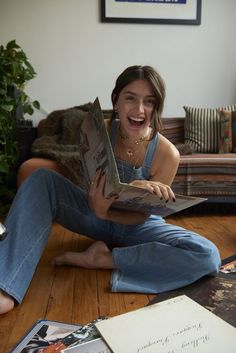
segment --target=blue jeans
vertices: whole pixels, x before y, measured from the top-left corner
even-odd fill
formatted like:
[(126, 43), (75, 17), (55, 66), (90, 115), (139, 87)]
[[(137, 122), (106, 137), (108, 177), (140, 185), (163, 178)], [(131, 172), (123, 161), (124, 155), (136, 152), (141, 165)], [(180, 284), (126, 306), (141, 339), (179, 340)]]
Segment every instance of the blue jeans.
[(12, 296), (17, 302), (21, 302), (29, 285), (51, 232), (53, 222), (57, 222), (71, 231), (86, 235), (96, 240), (103, 240), (112, 250), (112, 255), (116, 268), (111, 275), (111, 290), (115, 291), (151, 293), (158, 293), (177, 288), (192, 283), (204, 275), (217, 273), (220, 263), (219, 252), (214, 244), (201, 236), (177, 226), (165, 223), (164, 219), (158, 216), (151, 216), (144, 224), (132, 225), (128, 226), (98, 219), (88, 206), (86, 194), (68, 180), (57, 173), (42, 169), (33, 173), (20, 187), (5, 222), (8, 230), (8, 236), (0, 244), (0, 288)]

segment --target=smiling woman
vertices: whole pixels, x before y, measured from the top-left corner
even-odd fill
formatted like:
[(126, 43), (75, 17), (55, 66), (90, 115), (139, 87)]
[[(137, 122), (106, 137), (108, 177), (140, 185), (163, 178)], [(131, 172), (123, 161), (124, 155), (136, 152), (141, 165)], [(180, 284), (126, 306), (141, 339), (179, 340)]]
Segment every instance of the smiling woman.
[[(99, 170), (95, 173), (87, 193), (64, 177), (52, 171), (41, 169), (32, 173), (19, 189), (5, 223), (9, 235), (1, 242), (0, 253), (0, 313), (5, 313), (14, 307), (15, 302), (20, 303), (23, 299), (50, 234), (53, 221), (74, 232), (85, 235), (93, 239), (92, 245), (82, 252), (66, 252), (53, 259), (53, 265), (70, 265), (96, 269), (112, 269), (110, 284), (112, 292), (127, 292), (158, 293), (190, 284), (205, 275), (217, 273), (220, 263), (219, 252), (215, 245), (200, 235), (166, 222), (161, 216), (115, 209), (111, 206), (117, 199), (117, 195), (108, 198), (104, 196), (104, 190), (106, 175)], [(172, 143), (160, 133), (161, 117), (165, 96), (165, 86), (161, 77), (152, 67), (135, 65), (128, 68), (118, 77), (112, 93), (113, 112), (111, 121), (107, 126), (111, 144), (113, 149), (120, 178), (124, 182), (141, 187), (158, 199), (175, 201), (175, 195), (171, 188), (179, 163), (179, 153)]]

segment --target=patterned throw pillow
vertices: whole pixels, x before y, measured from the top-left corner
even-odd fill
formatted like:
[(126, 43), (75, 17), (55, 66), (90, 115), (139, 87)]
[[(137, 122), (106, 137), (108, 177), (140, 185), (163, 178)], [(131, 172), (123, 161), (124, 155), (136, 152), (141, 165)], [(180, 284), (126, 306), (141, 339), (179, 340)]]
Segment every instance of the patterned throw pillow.
[(190, 144), (192, 148), (193, 152), (202, 153), (218, 153), (219, 149), (220, 133), (220, 109), (223, 109), (225, 111), (231, 111), (236, 110), (236, 104), (224, 107), (212, 109), (210, 108), (202, 108), (183, 106), (186, 114), (185, 121), (185, 143)]
[(219, 153), (227, 153), (236, 152), (236, 111), (229, 112), (224, 110), (220, 110), (220, 140)]

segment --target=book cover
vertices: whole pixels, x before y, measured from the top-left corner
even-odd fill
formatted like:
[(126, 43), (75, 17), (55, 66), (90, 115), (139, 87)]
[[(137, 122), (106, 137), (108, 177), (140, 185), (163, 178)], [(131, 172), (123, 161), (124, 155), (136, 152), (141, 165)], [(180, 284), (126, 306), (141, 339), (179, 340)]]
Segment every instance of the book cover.
[(231, 325), (212, 313), (196, 302), (185, 295), (182, 295), (177, 297), (144, 307), (144, 308), (113, 317), (105, 321), (97, 323), (96, 326), (109, 347), (115, 353), (184, 353), (220, 353), (224, 352), (231, 353), (235, 353), (236, 341), (236, 329)]
[(83, 180), (81, 184), (88, 188), (97, 170), (100, 170), (106, 174), (106, 183), (104, 192), (105, 196), (119, 195), (118, 201), (114, 202), (112, 207), (122, 209), (160, 215), (164, 217), (195, 205), (207, 199), (180, 195), (176, 195), (176, 201), (170, 200), (166, 203), (165, 200), (161, 200), (155, 195), (142, 188), (124, 183), (120, 182), (119, 176), (114, 155), (104, 121), (104, 116), (98, 98), (94, 102), (87, 116), (83, 121), (81, 125), (79, 140), (79, 144), (82, 152), (81, 160), (83, 173)]
[(70, 324), (49, 320), (40, 320), (34, 324), (32, 328), (26, 334), (22, 339), (13, 349), (10, 353), (26, 353), (30, 352), (39, 353), (59, 353), (68, 347), (72, 347), (81, 343), (96, 339), (100, 337), (99, 333), (95, 326), (95, 323), (106, 318), (99, 318), (83, 326)]

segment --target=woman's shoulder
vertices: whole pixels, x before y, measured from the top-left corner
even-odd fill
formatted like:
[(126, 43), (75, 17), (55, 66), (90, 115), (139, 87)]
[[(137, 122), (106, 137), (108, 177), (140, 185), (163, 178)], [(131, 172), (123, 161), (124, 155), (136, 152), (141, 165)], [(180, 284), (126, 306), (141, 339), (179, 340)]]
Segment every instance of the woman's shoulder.
[(173, 143), (166, 138), (166, 137), (159, 133), (159, 140), (158, 147), (156, 151), (157, 156), (159, 154), (160, 154), (164, 156), (171, 156), (178, 159), (179, 157), (179, 152)]

